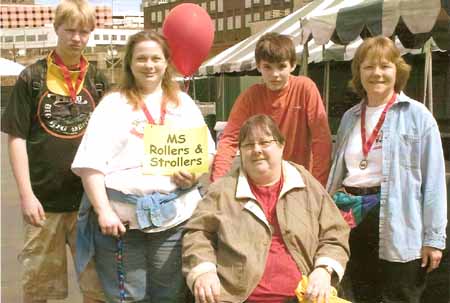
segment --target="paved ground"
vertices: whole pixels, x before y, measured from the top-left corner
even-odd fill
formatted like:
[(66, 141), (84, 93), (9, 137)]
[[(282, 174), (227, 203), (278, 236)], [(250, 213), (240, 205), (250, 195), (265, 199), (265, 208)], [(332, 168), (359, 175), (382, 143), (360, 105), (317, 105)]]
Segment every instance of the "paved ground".
[[(22, 300), (22, 295), (20, 283), (21, 273), (21, 265), (17, 260), (17, 256), (23, 244), (22, 227), (22, 219), (19, 206), (18, 194), (9, 164), (7, 149), (7, 137), (2, 132), (1, 137), (1, 266), (0, 270), (1, 276), (1, 303), (20, 303)], [(70, 277), (69, 286), (69, 296), (66, 300), (60, 301), (49, 301), (52, 302), (77, 303), (83, 301), (77, 287), (75, 275), (72, 262), (70, 264), (69, 273)]]

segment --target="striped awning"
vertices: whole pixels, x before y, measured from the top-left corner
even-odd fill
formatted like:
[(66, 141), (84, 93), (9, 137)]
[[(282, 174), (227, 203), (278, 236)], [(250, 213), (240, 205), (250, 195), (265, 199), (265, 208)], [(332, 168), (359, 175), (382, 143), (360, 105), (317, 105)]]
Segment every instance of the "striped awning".
[(317, 11), (323, 10), (331, 0), (316, 0), (301, 8), (281, 19), (267, 28), (251, 36), (229, 48), (204, 63), (199, 69), (198, 74), (203, 75), (221, 73), (227, 73), (249, 71), (256, 69), (256, 64), (254, 58), (254, 51), (257, 40), (264, 34), (268, 32), (277, 32), (283, 34), (289, 35), (294, 38), (294, 42), (297, 46), (296, 51), (299, 58), (304, 47), (300, 44), (300, 25), (299, 20), (308, 14)]
[[(354, 38), (348, 40), (347, 45), (342, 45), (336, 44), (332, 38), (335, 27), (334, 26), (328, 39), (323, 38), (316, 41), (316, 35), (322, 32), (330, 32), (330, 26), (333, 22), (324, 17), (324, 12), (329, 12), (333, 10), (337, 13), (344, 4), (355, 4), (380, 2), (383, 0), (315, 0), (278, 21), (272, 25), (225, 50), (201, 65), (197, 74), (200, 75), (209, 75), (222, 73), (247, 72), (256, 69), (256, 63), (254, 57), (254, 49), (259, 38), (264, 34), (270, 32), (276, 32), (288, 35), (292, 37), (296, 48), (297, 58), (300, 63), (304, 46), (304, 42), (308, 41), (308, 48), (309, 52), (308, 63), (315, 63), (323, 61), (338, 61), (351, 60), (356, 49), (361, 42), (359, 35), (362, 30), (358, 32)], [(410, 46), (417, 44), (405, 43), (405, 48), (398, 40), (396, 42), (403, 54), (410, 53), (419, 53), (421, 51)], [(328, 31), (312, 30), (309, 26), (322, 17), (326, 19), (321, 24), (327, 24)], [(442, 31), (437, 31), (436, 24), (427, 26), (433, 30), (433, 38), (438, 41), (447, 41), (450, 40), (438, 37)], [(385, 0), (384, 2), (407, 2), (420, 3), (415, 0)], [(421, 31), (426, 28), (423, 24), (416, 25)], [(424, 3), (430, 1), (434, 4), (435, 0), (422, 0)], [(372, 15), (367, 9), (365, 13)], [(439, 16), (443, 15), (441, 8)], [(364, 20), (371, 18), (367, 15)], [(449, 0), (441, 0), (448, 3)], [(448, 13), (445, 14), (448, 20)], [(315, 39), (308, 39), (312, 36)], [(414, 18), (410, 17), (407, 21)]]
[(348, 44), (361, 36), (372, 36), (381, 35), (389, 37), (396, 35), (404, 46), (411, 48), (421, 47), (431, 36), (440, 49), (450, 50), (450, 0), (337, 0), (322, 10), (317, 10), (300, 18), (301, 22), (301, 44), (312, 38), (319, 45), (328, 43), (330, 40), (338, 44)]

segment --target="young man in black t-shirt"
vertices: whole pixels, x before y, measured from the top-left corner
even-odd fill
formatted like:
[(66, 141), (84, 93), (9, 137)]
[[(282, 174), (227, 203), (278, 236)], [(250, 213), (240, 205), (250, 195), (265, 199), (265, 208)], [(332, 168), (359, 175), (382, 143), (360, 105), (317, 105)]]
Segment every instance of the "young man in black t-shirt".
[[(25, 223), (25, 245), (19, 257), (24, 267), (22, 283), (24, 295), (24, 302), (45, 302), (50, 299), (64, 299), (67, 295), (67, 268), (66, 243), (70, 248), (74, 256), (75, 250), (77, 212), (83, 191), (80, 179), (71, 172), (70, 166), (90, 117), (106, 86), (106, 80), (86, 60), (82, 53), (95, 26), (95, 9), (84, 0), (64, 0), (56, 7), (54, 26), (58, 39), (56, 49), (51, 52), (47, 58), (39, 60), (25, 69), (21, 74), (15, 86), (2, 118), (1, 130), (8, 134), (10, 160), (19, 192), (21, 207)], [(80, 275), (80, 286), (85, 303), (100, 302), (104, 300), (102, 291), (94, 268), (92, 264)]]

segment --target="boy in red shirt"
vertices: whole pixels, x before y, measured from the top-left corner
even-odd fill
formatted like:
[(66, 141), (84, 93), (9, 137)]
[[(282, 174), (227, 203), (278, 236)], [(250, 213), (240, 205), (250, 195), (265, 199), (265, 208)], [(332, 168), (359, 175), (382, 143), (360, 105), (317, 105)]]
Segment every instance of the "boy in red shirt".
[(272, 117), (287, 140), (284, 150), (283, 158), (304, 166), (325, 186), (330, 168), (331, 154), (331, 136), (327, 117), (319, 91), (312, 80), (303, 76), (292, 76), (291, 72), (296, 68), (296, 55), (294, 45), (290, 37), (276, 33), (269, 33), (262, 36), (256, 44), (255, 57), (258, 71), (261, 73), (263, 84), (257, 84), (250, 87), (239, 96), (233, 107), (223, 134), (219, 142), (217, 151), (212, 168), (211, 180), (214, 181), (223, 176), (229, 171), (237, 150), (239, 130), (243, 123), (250, 117), (257, 114), (266, 114)]

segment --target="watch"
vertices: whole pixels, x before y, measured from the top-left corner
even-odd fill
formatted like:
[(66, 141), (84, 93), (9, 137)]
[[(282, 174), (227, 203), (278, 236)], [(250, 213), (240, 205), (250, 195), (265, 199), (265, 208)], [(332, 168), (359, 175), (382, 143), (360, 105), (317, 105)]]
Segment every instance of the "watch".
[(326, 265), (325, 264), (321, 265), (318, 265), (314, 268), (322, 268), (326, 270), (330, 275), (330, 276), (332, 275), (334, 271), (332, 267), (330, 265)]

